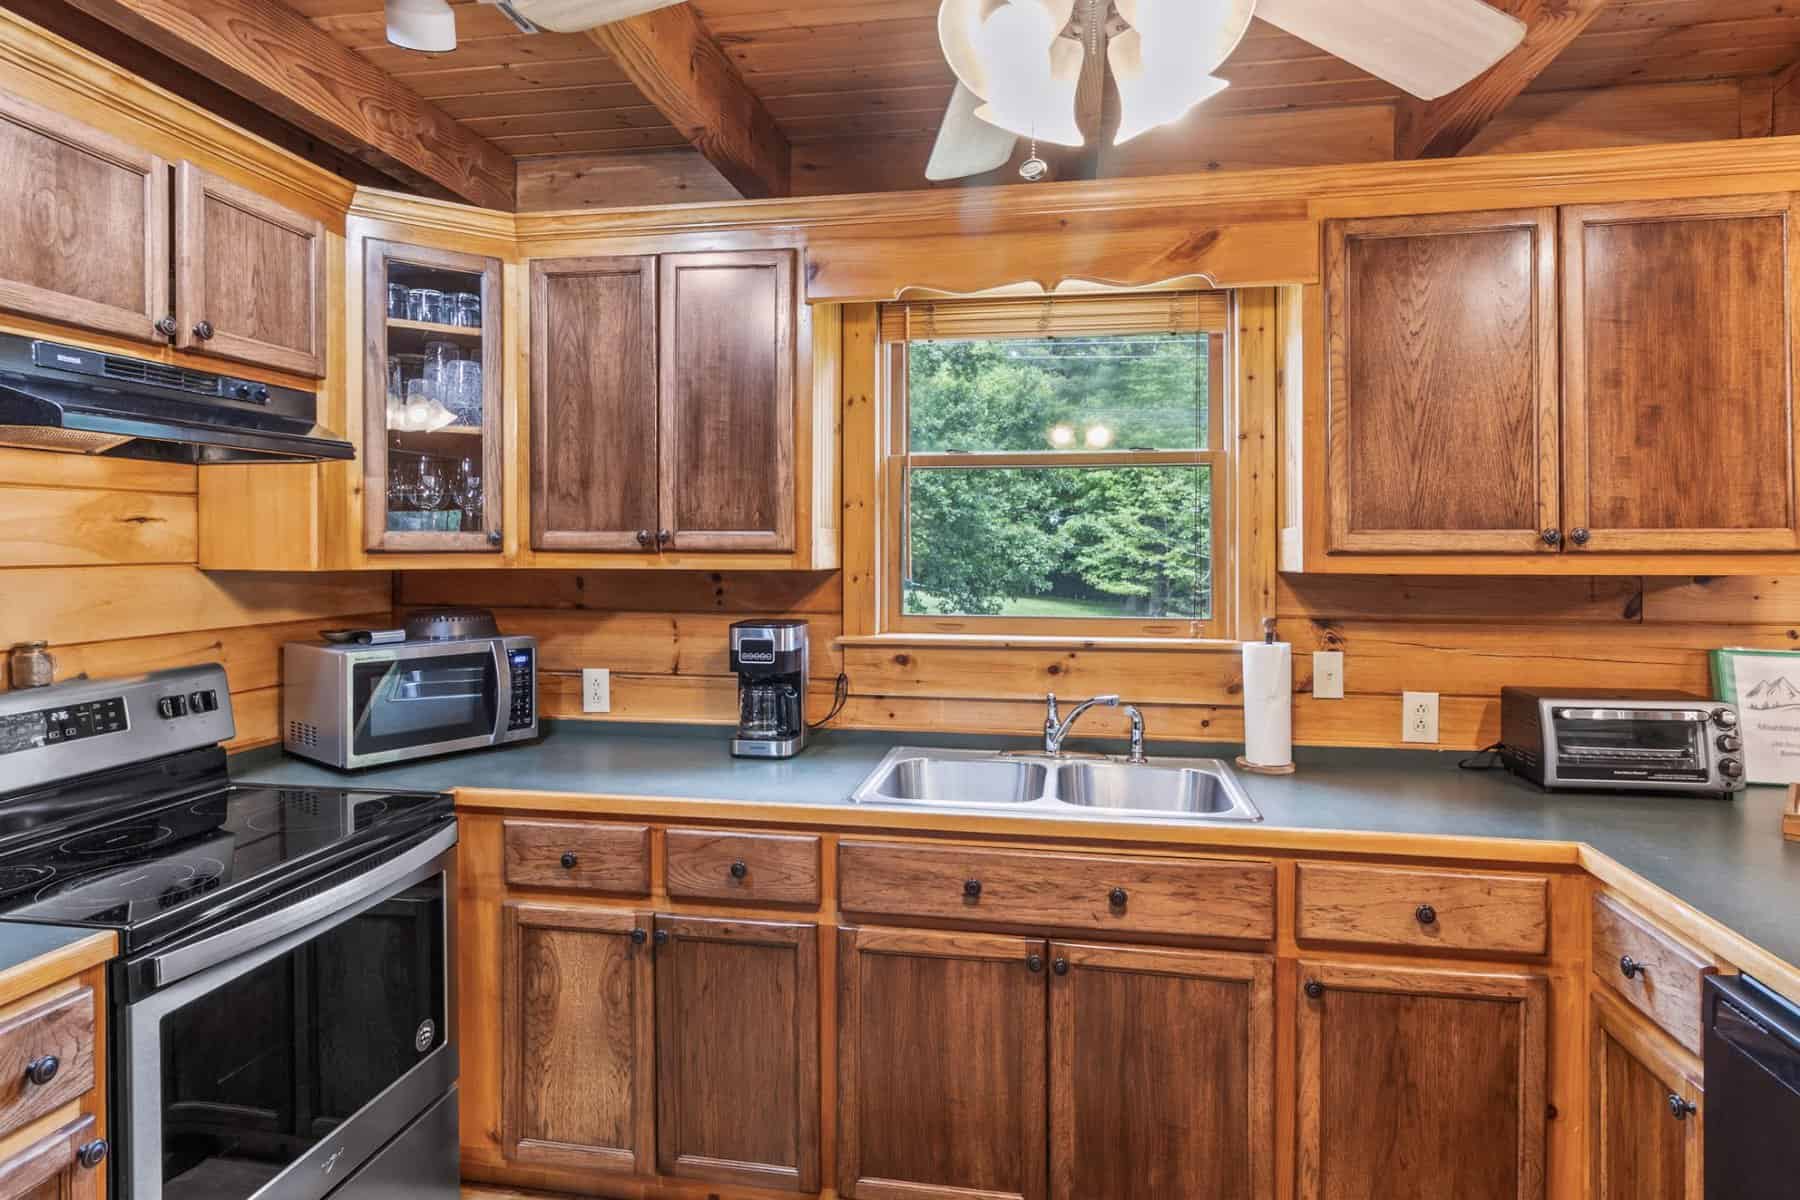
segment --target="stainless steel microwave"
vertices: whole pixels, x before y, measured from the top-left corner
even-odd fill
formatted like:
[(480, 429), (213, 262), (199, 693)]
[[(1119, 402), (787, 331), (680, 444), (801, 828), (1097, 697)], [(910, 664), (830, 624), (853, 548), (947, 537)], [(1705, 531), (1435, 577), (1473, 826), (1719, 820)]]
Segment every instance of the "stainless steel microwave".
[(353, 769), (520, 741), (538, 737), (536, 640), (527, 636), (415, 641), (384, 645), (289, 643), (284, 648), (283, 745), (287, 752), (343, 769)]

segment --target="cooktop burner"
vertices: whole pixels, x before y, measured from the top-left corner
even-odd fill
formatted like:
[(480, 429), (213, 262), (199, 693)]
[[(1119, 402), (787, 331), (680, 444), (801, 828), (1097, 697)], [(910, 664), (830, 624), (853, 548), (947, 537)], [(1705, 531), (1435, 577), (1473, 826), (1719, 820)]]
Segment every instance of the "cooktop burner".
[(128, 920), (134, 910), (166, 911), (219, 887), (227, 865), (214, 857), (197, 858), (156, 861), (69, 878), (40, 888), (30, 909), (35, 917), (67, 916), (84, 920), (95, 919), (95, 913), (118, 914), (108, 919)]
[(85, 857), (92, 856), (109, 856), (143, 850), (162, 844), (175, 836), (173, 829), (154, 820), (117, 826), (72, 838), (62, 844), (58, 849), (65, 854)]
[(21, 890), (51, 877), (54, 873), (50, 867), (22, 865), (15, 865), (0, 868), (0, 895), (6, 894)]

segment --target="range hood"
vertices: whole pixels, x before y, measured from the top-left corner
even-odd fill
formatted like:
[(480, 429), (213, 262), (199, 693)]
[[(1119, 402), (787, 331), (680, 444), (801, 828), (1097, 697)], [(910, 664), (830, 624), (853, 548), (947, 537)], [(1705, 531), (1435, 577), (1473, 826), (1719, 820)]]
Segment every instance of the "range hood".
[(105, 456), (200, 463), (305, 462), (354, 459), (354, 447), (316, 424), (317, 396), (313, 393), (42, 340), (0, 334), (0, 444)]

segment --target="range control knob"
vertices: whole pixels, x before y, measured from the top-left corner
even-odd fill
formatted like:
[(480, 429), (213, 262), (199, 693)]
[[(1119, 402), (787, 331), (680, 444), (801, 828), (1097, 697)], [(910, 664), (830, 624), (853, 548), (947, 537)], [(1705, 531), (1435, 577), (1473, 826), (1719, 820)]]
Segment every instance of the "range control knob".
[(1727, 708), (1714, 709), (1711, 715), (1714, 724), (1723, 729), (1733, 729), (1738, 726), (1739, 720), (1735, 711)]
[(249, 402), (251, 398), (251, 386), (245, 383), (238, 383), (232, 387), (232, 395), (234, 399), (243, 402)]
[(1725, 778), (1734, 780), (1740, 778), (1743, 774), (1743, 765), (1737, 758), (1722, 758), (1719, 762), (1719, 771)]
[(270, 389), (264, 385), (257, 385), (251, 392), (251, 397), (252, 402), (265, 405), (269, 403), (271, 396)]
[(1740, 738), (1731, 734), (1720, 734), (1716, 740), (1716, 746), (1721, 752), (1734, 753), (1742, 749), (1742, 743)]

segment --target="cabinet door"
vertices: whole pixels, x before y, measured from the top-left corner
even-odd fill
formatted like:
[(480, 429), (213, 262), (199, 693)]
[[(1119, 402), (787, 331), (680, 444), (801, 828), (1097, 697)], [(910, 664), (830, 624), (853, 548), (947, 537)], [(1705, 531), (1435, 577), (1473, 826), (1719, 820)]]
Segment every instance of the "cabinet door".
[(1565, 209), (1562, 216), (1565, 335), (1564, 386), (1567, 451), (1565, 518), (1569, 545), (1576, 551), (1790, 550), (1800, 545), (1795, 497), (1792, 350), (1795, 235), (1790, 194), (1699, 201), (1660, 201)]
[(1050, 997), (1050, 1195), (1057, 1200), (1089, 1200), (1096, 1197), (1206, 1197), (1212, 1200), (1267, 1200), (1274, 1195), (1274, 1002), (1272, 961), (1258, 956), (1052, 943)]
[(819, 1191), (819, 1021), (817, 929), (814, 925), (658, 916), (656, 922), (658, 1165), (663, 1174), (799, 1192)]
[(1558, 480), (1557, 312), (1554, 211), (1549, 209), (1331, 222), (1327, 228), (1328, 408), (1327, 412), (1329, 552), (1554, 552), (1557, 544)]
[(784, 551), (793, 549), (795, 522), (795, 261), (791, 250), (668, 255), (660, 258), (661, 532), (665, 548), (688, 551)]
[(508, 1158), (519, 1163), (636, 1174), (650, 1173), (653, 1161), (654, 1016), (652, 958), (647, 940), (653, 919), (650, 913), (507, 903), (503, 920), (503, 1013), (502, 1146)]
[(170, 315), (169, 179), (166, 161), (39, 105), (0, 92), (0, 214), (0, 308), (32, 317), (146, 341), (162, 340), (155, 324)]
[(1545, 1195), (1547, 984), (1541, 977), (1513, 973), (1399, 969), (1301, 962), (1298, 1007), (1298, 1198), (1306, 1200), (1538, 1200)]
[(846, 927), (839, 934), (839, 1193), (849, 1200), (1007, 1200), (1043, 1200), (1046, 1194), (1046, 1003), (1044, 941), (1017, 937)]
[(84, 1115), (41, 1140), (24, 1147), (0, 1163), (0, 1195), (9, 1200), (97, 1200), (102, 1194), (108, 1145), (95, 1137), (97, 1122), (92, 1115)]
[(656, 260), (649, 257), (544, 260), (532, 264), (532, 320), (532, 546), (539, 550), (654, 550), (659, 523)]
[(1592, 1172), (1594, 1200), (1701, 1200), (1704, 1194), (1701, 1065), (1653, 1027), (1602, 994), (1594, 994), (1590, 1091), (1593, 1114)]
[(324, 377), (326, 329), (325, 229), (320, 221), (299, 214), (258, 194), (184, 162), (179, 165), (176, 192), (176, 294), (177, 346), (198, 352), (305, 375)]

